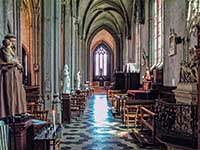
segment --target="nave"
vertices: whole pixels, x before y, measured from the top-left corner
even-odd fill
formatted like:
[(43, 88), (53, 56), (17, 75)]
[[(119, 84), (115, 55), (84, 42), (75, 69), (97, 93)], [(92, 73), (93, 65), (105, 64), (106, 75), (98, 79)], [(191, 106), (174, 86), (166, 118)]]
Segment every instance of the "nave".
[[(107, 99), (107, 95), (95, 95), (90, 97), (87, 103), (84, 113), (80, 117), (74, 116), (70, 124), (64, 124), (63, 137), (61, 141), (61, 150), (69, 150), (67, 149), (75, 150), (134, 150), (132, 149), (139, 150), (147, 150), (147, 146), (145, 149), (140, 148), (134, 141), (134, 140), (130, 134), (130, 130), (123, 124), (120, 117), (113, 117), (111, 110), (111, 105)], [(152, 147), (148, 149), (158, 150), (159, 148)]]

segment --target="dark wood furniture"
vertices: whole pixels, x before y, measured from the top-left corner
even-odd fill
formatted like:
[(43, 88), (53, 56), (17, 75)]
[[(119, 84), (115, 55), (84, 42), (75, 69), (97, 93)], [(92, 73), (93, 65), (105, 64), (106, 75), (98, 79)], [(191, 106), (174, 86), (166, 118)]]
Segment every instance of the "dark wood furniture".
[[(11, 128), (13, 132), (10, 132), (10, 136), (14, 138), (15, 140), (16, 141), (12, 140), (11, 143), (11, 149), (13, 150), (27, 150), (28, 143), (27, 142), (27, 130), (32, 124), (32, 120), (29, 120), (25, 121), (19, 122), (12, 124), (9, 125)], [(16, 146), (16, 149), (15, 148)]]
[(70, 123), (71, 119), (70, 103), (70, 94), (62, 94), (62, 122)]
[(117, 72), (113, 74), (113, 85), (112, 90), (124, 90), (125, 88), (125, 73), (121, 72)]
[(114, 73), (113, 78), (113, 82), (114, 84), (112, 88), (114, 90), (121, 90), (125, 91), (130, 90), (139, 89), (140, 85), (140, 74), (138, 73), (132, 73), (116, 72), (118, 73)]
[[(137, 111), (134, 112), (137, 112), (137, 115), (135, 117), (131, 117), (133, 118), (133, 121), (135, 126), (135, 128), (137, 124), (140, 116), (140, 112), (138, 112), (138, 109), (139, 110), (141, 106), (150, 106), (154, 104), (155, 102), (155, 100), (141, 99), (133, 100), (135, 99), (124, 98), (122, 104), (121, 115), (122, 121), (123, 123), (127, 123), (125, 116), (129, 115), (128, 113), (127, 115), (128, 111), (126, 111), (126, 108), (131, 109), (134, 111), (134, 110), (133, 109), (137, 108)], [(130, 114), (131, 115), (133, 116), (134, 115)], [(131, 113), (131, 110), (130, 111)]]
[(61, 126), (57, 126), (56, 130), (54, 130), (50, 128), (45, 129), (39, 134), (34, 138), (35, 144), (38, 146), (34, 148), (36, 149), (34, 150), (51, 150), (49, 149), (56, 150), (60, 150), (60, 141), (62, 133), (62, 129)]
[[(168, 103), (161, 100), (156, 100), (155, 104), (151, 108), (145, 108), (141, 107), (141, 117), (140, 124), (141, 122), (141, 127), (143, 127), (146, 129), (151, 129), (145, 131), (147, 132), (143, 132), (143, 128), (135, 130), (133, 130), (133, 132), (135, 136), (139, 141), (142, 145), (147, 145), (156, 143), (155, 142), (155, 140), (166, 145), (167, 149), (167, 150), (178, 149), (188, 150), (191, 149), (196, 149), (197, 147), (197, 106), (193, 105), (182, 104)], [(149, 116), (148, 118), (144, 119), (142, 116), (142, 114), (148, 114)], [(151, 131), (150, 137), (149, 135), (149, 131)]]
[(33, 115), (35, 119), (46, 121), (48, 121), (47, 116), (48, 118), (48, 112), (50, 111), (46, 110), (42, 111), (43, 110), (35, 110), (37, 111), (33, 111)]
[(158, 98), (158, 91), (156, 90), (145, 90), (142, 89), (138, 90), (129, 90), (127, 91), (128, 95), (129, 96), (133, 98), (131, 99), (138, 100), (143, 100), (141, 99), (145, 100), (149, 100), (153, 99), (154, 100)]
[(47, 127), (46, 128), (51, 124), (49, 122), (41, 120), (33, 119), (32, 120), (32, 125), (28, 128), (27, 133), (27, 142), (28, 140), (27, 145), (27, 150), (33, 150), (38, 146), (36, 145), (35, 145), (34, 141), (34, 137), (43, 130), (43, 128)]
[(34, 111), (38, 111), (42, 109), (42, 104), (40, 104), (36, 102), (27, 102), (27, 113), (33, 114)]
[(140, 73), (126, 73), (125, 76), (125, 91), (130, 90), (138, 90), (140, 86)]
[(40, 95), (40, 91), (39, 86), (25, 86), (26, 96), (27, 103), (28, 102), (38, 102)]

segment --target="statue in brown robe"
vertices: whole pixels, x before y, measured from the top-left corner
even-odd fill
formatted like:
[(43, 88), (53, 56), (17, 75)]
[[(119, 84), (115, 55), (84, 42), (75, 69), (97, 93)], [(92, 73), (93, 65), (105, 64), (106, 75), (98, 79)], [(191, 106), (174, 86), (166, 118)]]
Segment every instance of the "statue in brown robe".
[(0, 117), (5, 117), (9, 115), (13, 115), (23, 113), (27, 112), (26, 111), (26, 100), (25, 93), (22, 82), (22, 66), (19, 62), (18, 58), (16, 56), (15, 51), (16, 53), (15, 44), (15, 40), (16, 40), (15, 36), (11, 35), (7, 35), (4, 39), (2, 43), (3, 43), (3, 45), (0, 49)]

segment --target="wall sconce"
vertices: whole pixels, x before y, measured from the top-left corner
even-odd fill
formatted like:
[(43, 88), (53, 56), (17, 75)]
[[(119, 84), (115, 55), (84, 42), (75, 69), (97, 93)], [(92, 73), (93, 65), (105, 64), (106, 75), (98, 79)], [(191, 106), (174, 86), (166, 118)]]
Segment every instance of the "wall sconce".
[(175, 37), (175, 42), (177, 46), (179, 44), (182, 43), (184, 44), (185, 40), (184, 36), (183, 38), (180, 36), (177, 37)]

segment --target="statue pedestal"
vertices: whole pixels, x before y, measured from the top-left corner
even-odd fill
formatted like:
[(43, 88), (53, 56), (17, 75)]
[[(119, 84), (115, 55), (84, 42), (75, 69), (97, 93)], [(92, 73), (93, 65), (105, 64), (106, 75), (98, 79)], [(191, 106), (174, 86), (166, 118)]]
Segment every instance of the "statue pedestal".
[(176, 103), (186, 104), (190, 104), (197, 105), (197, 98), (198, 94), (197, 89), (197, 83), (178, 83), (177, 88), (178, 89), (174, 90), (175, 95)]
[(70, 94), (62, 94), (62, 122), (69, 123), (70, 123), (71, 119), (71, 115), (70, 104)]
[(13, 131), (15, 127), (15, 134), (11, 133), (11, 137), (14, 137), (15, 135), (16, 141), (16, 149), (15, 148), (14, 141), (11, 141), (11, 149), (13, 150), (26, 150), (28, 147), (28, 143), (27, 139), (28, 137), (27, 130), (32, 124), (32, 120), (28, 120), (24, 122), (15, 123), (14, 126), (11, 124), (10, 123), (10, 127), (11, 127)]

